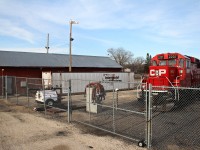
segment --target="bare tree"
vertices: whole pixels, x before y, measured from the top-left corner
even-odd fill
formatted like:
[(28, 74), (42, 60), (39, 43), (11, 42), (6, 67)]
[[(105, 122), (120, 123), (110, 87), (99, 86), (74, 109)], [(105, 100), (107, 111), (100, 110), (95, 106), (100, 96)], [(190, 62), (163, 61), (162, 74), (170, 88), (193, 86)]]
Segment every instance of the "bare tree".
[(144, 72), (144, 68), (145, 60), (143, 57), (135, 57), (137, 58), (133, 58), (131, 62), (132, 63), (127, 64), (126, 67), (127, 68), (131, 69), (132, 72), (141, 74), (142, 73)]
[(134, 72), (137, 73), (143, 73), (144, 71), (144, 67), (145, 59), (142, 57), (137, 57), (133, 59), (133, 60), (132, 66), (134, 66)]
[(125, 65), (130, 63), (132, 60), (133, 55), (132, 52), (126, 50), (122, 48), (116, 48), (118, 49), (111, 48), (107, 50), (107, 51), (111, 57), (113, 59), (118, 63), (124, 67)]

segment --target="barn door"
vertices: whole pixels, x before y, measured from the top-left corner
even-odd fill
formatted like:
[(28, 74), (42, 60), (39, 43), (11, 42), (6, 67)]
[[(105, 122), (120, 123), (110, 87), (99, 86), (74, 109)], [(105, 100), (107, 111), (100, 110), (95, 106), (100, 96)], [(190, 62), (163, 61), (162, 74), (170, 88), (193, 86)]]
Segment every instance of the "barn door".
[(12, 95), (13, 93), (13, 77), (7, 77), (7, 86), (6, 84), (7, 89), (7, 93), (8, 95)]

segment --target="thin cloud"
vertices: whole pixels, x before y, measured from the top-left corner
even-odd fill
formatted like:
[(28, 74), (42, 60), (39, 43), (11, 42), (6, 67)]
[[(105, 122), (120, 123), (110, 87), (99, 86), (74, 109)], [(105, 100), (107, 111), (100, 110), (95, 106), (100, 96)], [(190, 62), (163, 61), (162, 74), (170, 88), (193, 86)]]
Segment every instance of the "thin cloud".
[[(43, 30), (43, 28), (48, 27), (51, 22), (60, 25), (66, 25), (70, 19), (76, 19), (82, 23), (78, 26), (81, 28), (88, 29), (115, 29), (120, 28), (129, 29), (150, 28), (152, 27), (159, 31), (166, 30), (165, 26), (169, 27), (170, 30), (173, 25), (177, 24), (177, 19), (181, 21), (183, 26), (187, 23), (187, 19), (183, 18), (183, 20), (177, 17), (175, 21), (172, 16), (176, 16), (173, 9), (177, 9), (175, 8), (171, 9), (169, 6), (165, 6), (165, 2), (158, 2), (154, 1), (146, 3), (144, 2), (132, 1), (126, 0), (128, 1), (117, 0), (119, 1), (105, 1), (83, 0), (78, 0), (76, 1), (58, 1), (58, 3), (47, 3), (50, 1), (36, 1), (27, 3), (23, 2), (15, 1), (8, 1), (10, 9), (4, 7), (3, 11), (9, 16), (20, 17), (25, 21), (24, 24), (27, 24), (33, 28), (38, 29), (36, 30), (41, 31), (41, 25)], [(194, 14), (194, 10), (193, 12), (188, 12)], [(17, 9), (19, 11), (14, 11)], [(162, 24), (165, 23), (165, 25)]]
[(31, 43), (35, 43), (34, 42), (33, 34), (29, 31), (25, 29), (10, 21), (4, 19), (0, 19), (1, 28), (0, 30), (0, 34), (2, 35), (9, 36), (13, 37), (12, 36), (17, 38), (20, 39), (27, 41)]
[[(58, 43), (61, 41), (65, 41), (68, 35), (69, 29), (69, 20), (73, 19), (80, 22), (76, 27), (79, 32), (79, 36), (88, 40), (95, 41), (101, 45), (117, 45), (118, 41), (115, 41), (115, 36), (120, 36), (117, 31), (121, 32), (126, 31), (133, 35), (139, 36), (144, 39), (162, 44), (164, 43), (168, 43), (173, 46), (176, 45), (183, 44), (189, 47), (197, 44), (200, 39), (199, 33), (200, 19), (200, 3), (198, 0), (178, 2), (170, 0), (157, 1), (157, 0), (146, 1), (128, 0), (109, 0), (111, 1), (103, 0), (70, 0), (66, 1), (62, 0), (52, 1), (44, 0), (42, 1), (38, 0), (32, 1), (4, 0), (0, 0), (0, 36), (6, 36), (24, 40), (34, 45), (34, 43), (38, 43), (42, 46), (41, 41), (45, 43), (46, 33), (50, 33), (55, 38), (53, 43)], [(92, 36), (86, 31), (92, 31), (96, 32), (98, 30), (104, 32), (106, 36), (113, 33), (112, 31), (115, 30), (117, 35), (113, 35), (112, 39), (100, 38), (94, 34)]]

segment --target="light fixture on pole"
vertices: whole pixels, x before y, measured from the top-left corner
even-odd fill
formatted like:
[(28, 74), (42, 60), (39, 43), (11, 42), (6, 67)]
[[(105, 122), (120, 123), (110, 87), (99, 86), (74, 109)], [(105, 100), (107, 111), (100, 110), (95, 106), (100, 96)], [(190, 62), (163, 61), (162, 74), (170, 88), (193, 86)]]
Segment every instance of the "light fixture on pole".
[(72, 70), (72, 49), (71, 46), (72, 48), (72, 43), (71, 43), (74, 39), (72, 37), (72, 24), (76, 24), (80, 23), (72, 20), (70, 20), (69, 24), (70, 22), (70, 30), (69, 43), (69, 72), (73, 71)]

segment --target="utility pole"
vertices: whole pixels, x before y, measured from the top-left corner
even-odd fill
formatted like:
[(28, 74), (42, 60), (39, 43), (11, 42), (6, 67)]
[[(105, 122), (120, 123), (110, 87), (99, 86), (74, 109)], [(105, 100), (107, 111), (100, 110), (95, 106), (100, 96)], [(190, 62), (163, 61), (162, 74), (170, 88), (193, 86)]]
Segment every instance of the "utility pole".
[(69, 72), (73, 71), (72, 70), (72, 42), (74, 39), (72, 37), (72, 24), (78, 24), (79, 22), (74, 21), (70, 20), (69, 24), (70, 22), (70, 29), (69, 42)]
[(49, 32), (47, 35), (47, 44), (45, 48), (47, 49), (47, 55), (49, 52), (49, 47), (50, 49), (49, 44)]

